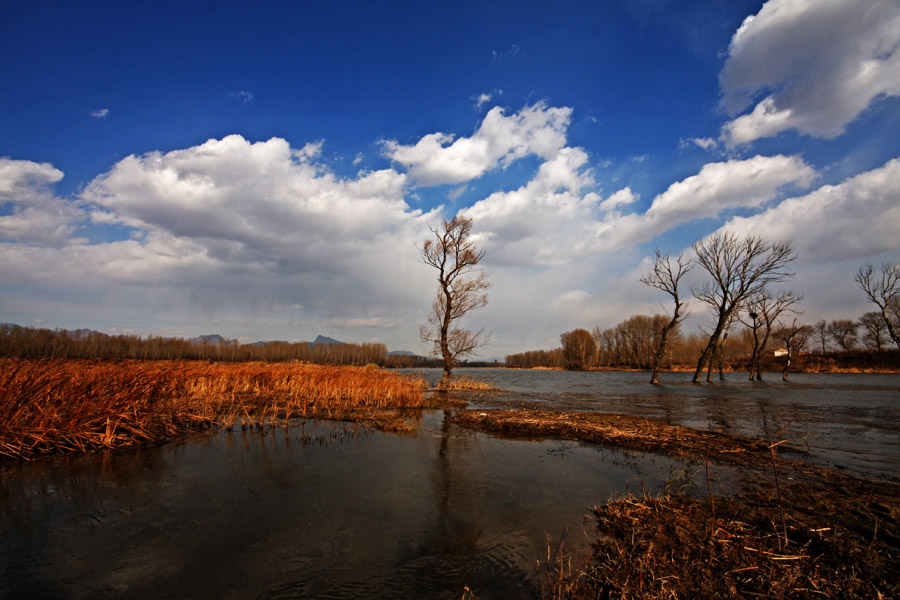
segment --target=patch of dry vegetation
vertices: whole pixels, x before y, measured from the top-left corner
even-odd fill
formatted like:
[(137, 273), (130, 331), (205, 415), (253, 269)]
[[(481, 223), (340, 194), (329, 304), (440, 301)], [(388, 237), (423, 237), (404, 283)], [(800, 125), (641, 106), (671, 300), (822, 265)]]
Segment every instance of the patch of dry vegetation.
[(463, 426), (498, 434), (532, 437), (547, 437), (585, 441), (600, 444), (609, 444), (636, 450), (657, 452), (679, 457), (708, 458), (729, 464), (763, 466), (769, 457), (769, 445), (765, 440), (671, 425), (662, 420), (619, 414), (550, 411), (546, 410), (521, 409), (517, 410), (459, 410), (453, 419)]
[(700, 598), (891, 598), (900, 595), (900, 548), (897, 537), (900, 503), (897, 486), (851, 479), (835, 489), (834, 482), (795, 482), (779, 490), (746, 490), (734, 497), (716, 499), (714, 503), (682, 495), (649, 498), (630, 495), (596, 508), (597, 538), (588, 561), (573, 570), (561, 559), (550, 577), (553, 598), (685, 599)]
[(578, 558), (560, 551), (548, 557), (544, 597), (559, 599), (606, 598), (626, 599), (763, 598), (900, 598), (900, 483), (861, 479), (835, 470), (779, 458), (768, 441), (670, 425), (664, 421), (625, 415), (527, 410), (459, 410), (454, 419), (463, 425), (501, 435), (564, 438), (740, 465), (745, 488), (734, 496), (714, 497), (709, 487), (707, 500), (679, 493), (655, 497), (628, 495), (596, 508), (597, 532), (590, 556)]
[(466, 375), (453, 377), (448, 380), (441, 382), (438, 388), (441, 391), (497, 391), (501, 389), (474, 377)]
[(13, 458), (26, 458), (58, 451), (78, 451), (125, 446), (140, 442), (163, 440), (182, 432), (213, 427), (255, 427), (283, 424), (296, 417), (318, 417), (360, 421), (387, 429), (400, 430), (408, 428), (407, 418), (424, 405), (424, 381), (418, 377), (404, 377), (375, 368), (285, 363), (210, 363), (195, 361), (138, 361), (28, 360), (0, 359), (0, 454)]

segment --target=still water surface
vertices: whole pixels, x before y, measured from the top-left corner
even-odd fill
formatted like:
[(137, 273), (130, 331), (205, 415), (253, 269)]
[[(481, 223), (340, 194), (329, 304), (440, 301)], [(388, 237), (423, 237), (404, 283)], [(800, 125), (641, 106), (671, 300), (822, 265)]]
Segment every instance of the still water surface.
[(537, 560), (547, 558), (547, 534), (557, 543), (565, 536), (567, 548), (585, 549), (593, 525), (586, 518), (588, 508), (627, 488), (657, 490), (685, 465), (667, 458), (611, 451), (570, 442), (533, 442), (502, 440), (454, 427), (439, 411), (429, 411), (415, 436), (365, 432), (350, 425), (309, 421), (305, 426), (266, 432), (209, 434), (178, 445), (47, 460), (0, 469), (2, 489), (0, 598), (460, 598), (466, 585), (483, 598), (537, 598), (540, 584)]
[[(565, 536), (567, 548), (585, 549), (594, 525), (585, 517), (590, 507), (628, 489), (660, 490), (666, 480), (692, 473), (699, 491), (701, 467), (654, 455), (629, 453), (570, 442), (506, 440), (454, 427), (440, 411), (426, 411), (416, 434), (401, 435), (372, 432), (345, 424), (310, 421), (291, 429), (200, 435), (174, 445), (0, 465), (0, 598), (460, 598), (466, 585), (483, 598), (537, 598), (542, 575), (536, 564), (547, 557), (547, 535), (555, 545)], [(521, 406), (628, 413), (665, 418), (674, 423), (767, 437), (804, 437), (813, 458), (864, 473), (895, 477), (900, 471), (900, 375), (794, 375), (791, 382), (751, 383), (735, 373), (722, 383), (692, 385), (688, 374), (664, 374), (663, 386), (649, 386), (646, 373), (529, 371), (499, 369), (467, 372), (507, 390), (472, 398), (474, 407)], [(727, 484), (733, 474), (718, 466), (714, 472)], [(424, 375), (435, 383), (441, 373), (427, 370)]]

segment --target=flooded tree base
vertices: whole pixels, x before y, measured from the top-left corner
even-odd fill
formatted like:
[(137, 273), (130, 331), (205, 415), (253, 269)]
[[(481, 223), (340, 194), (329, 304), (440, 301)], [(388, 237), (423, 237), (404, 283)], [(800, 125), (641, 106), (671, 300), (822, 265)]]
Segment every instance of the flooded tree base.
[(713, 496), (711, 487), (692, 494), (666, 494), (658, 497), (627, 495), (594, 509), (598, 529), (589, 557), (557, 556), (549, 567), (545, 595), (554, 598), (793, 598), (900, 597), (900, 483), (859, 478), (837, 470), (774, 456), (767, 441), (669, 425), (663, 421), (622, 415), (525, 410), (462, 411), (455, 415), (456, 422), (475, 429), (518, 437), (547, 437), (573, 439), (740, 466), (740, 491), (732, 496)]

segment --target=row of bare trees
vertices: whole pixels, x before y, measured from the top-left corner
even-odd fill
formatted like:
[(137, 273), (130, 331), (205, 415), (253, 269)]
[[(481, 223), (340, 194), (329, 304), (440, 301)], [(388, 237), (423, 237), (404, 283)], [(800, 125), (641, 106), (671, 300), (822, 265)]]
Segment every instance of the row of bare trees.
[[(561, 348), (556, 351), (539, 351), (507, 356), (507, 366), (555, 366), (573, 369), (627, 366), (652, 370), (651, 383), (658, 383), (660, 369), (663, 365), (696, 360), (692, 381), (699, 382), (705, 369), (708, 382), (717, 366), (720, 378), (724, 378), (723, 367), (731, 347), (749, 356), (749, 379), (762, 380), (763, 356), (777, 342), (785, 379), (796, 356), (817, 336), (822, 354), (832, 348), (847, 352), (856, 349), (859, 329), (863, 330), (863, 340), (869, 350), (882, 351), (892, 343), (900, 348), (900, 265), (884, 264), (879, 273), (871, 264), (861, 268), (854, 279), (879, 310), (866, 313), (859, 321), (844, 320), (822, 321), (813, 326), (798, 323), (802, 296), (791, 290), (774, 287), (794, 276), (790, 268), (796, 256), (789, 242), (772, 242), (761, 236), (739, 237), (730, 233), (718, 233), (693, 243), (693, 258), (680, 255), (673, 257), (658, 250), (650, 271), (641, 278), (642, 282), (670, 296), (672, 309), (669, 315), (634, 316), (611, 329), (595, 328), (592, 335), (582, 328), (561, 334)], [(695, 268), (703, 272), (706, 280), (689, 291), (708, 310), (712, 320), (698, 351), (699, 336), (681, 336), (680, 325), (689, 311), (682, 284), (685, 276)], [(738, 331), (737, 343), (727, 339), (738, 323), (745, 326)]]
[[(548, 351), (538, 350), (505, 356), (505, 365), (511, 368), (534, 368), (539, 367), (584, 370), (600, 367), (622, 367), (648, 369), (652, 364), (663, 329), (670, 319), (663, 315), (635, 315), (612, 328), (604, 329), (598, 326), (591, 331), (579, 328), (560, 335), (560, 348)], [(667, 334), (675, 341), (669, 347), (668, 359), (671, 364), (671, 354), (674, 347), (684, 351), (684, 341), (678, 329)]]
[(38, 329), (4, 324), (0, 329), (0, 357), (35, 358), (59, 358), (165, 360), (260, 361), (298, 361), (322, 364), (361, 365), (371, 364), (384, 365), (390, 363), (386, 346), (378, 343), (350, 343), (324, 344), (273, 342), (262, 344), (241, 344), (235, 340), (206, 341), (150, 336), (146, 338), (135, 335), (108, 335), (100, 332), (81, 330), (77, 331)]

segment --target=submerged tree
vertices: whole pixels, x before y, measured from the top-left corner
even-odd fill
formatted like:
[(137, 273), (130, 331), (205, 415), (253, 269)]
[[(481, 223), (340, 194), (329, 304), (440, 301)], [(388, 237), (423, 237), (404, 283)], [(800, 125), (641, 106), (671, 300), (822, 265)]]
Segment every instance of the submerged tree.
[(485, 335), (483, 329), (475, 333), (457, 326), (459, 320), (471, 311), (487, 304), (486, 289), (491, 286), (483, 272), (478, 272), (477, 266), (484, 257), (484, 249), (478, 248), (470, 239), (473, 223), (471, 219), (458, 216), (451, 220), (444, 220), (440, 227), (430, 227), (435, 239), (426, 240), (420, 250), (423, 262), (438, 270), (438, 288), (428, 319), (428, 325), (420, 328), (421, 340), (433, 344), (432, 353), (442, 357), (444, 365), (440, 387), (445, 387), (459, 358), (474, 354), (476, 350), (489, 342), (489, 336)]
[(889, 335), (895, 344), (900, 348), (900, 264), (882, 263), (880, 278), (875, 272), (873, 265), (869, 264), (859, 270), (856, 276), (855, 280), (871, 301), (879, 308)]
[(697, 262), (713, 279), (694, 291), (694, 295), (709, 306), (715, 318), (715, 323), (708, 342), (699, 359), (692, 382), (699, 382), (704, 366), (712, 359), (724, 330), (734, 317), (736, 312), (749, 297), (764, 290), (770, 284), (783, 281), (793, 275), (788, 267), (796, 257), (789, 242), (771, 242), (762, 237), (752, 236), (742, 239), (730, 233), (717, 233), (707, 238), (696, 242), (693, 246)]
[(775, 337), (782, 341), (785, 345), (786, 353), (786, 359), (782, 373), (782, 377), (784, 381), (788, 381), (788, 372), (795, 355), (802, 351), (815, 331), (813, 327), (806, 325), (798, 325), (795, 317), (790, 325), (779, 324), (774, 333)]
[(680, 298), (678, 286), (681, 280), (694, 266), (680, 254), (673, 260), (669, 254), (663, 254), (657, 248), (655, 261), (649, 272), (640, 279), (642, 283), (665, 292), (671, 296), (674, 303), (672, 316), (661, 329), (653, 363), (653, 369), (650, 383), (655, 384), (659, 383), (659, 370), (666, 348), (670, 333), (682, 322), (686, 315), (687, 303)]
[(781, 291), (777, 293), (764, 289), (748, 298), (744, 307), (746, 318), (739, 317), (742, 323), (751, 328), (753, 344), (750, 367), (749, 380), (762, 381), (761, 362), (761, 357), (764, 352), (776, 321), (785, 312), (796, 312), (793, 307), (802, 300), (801, 296), (789, 290)]

